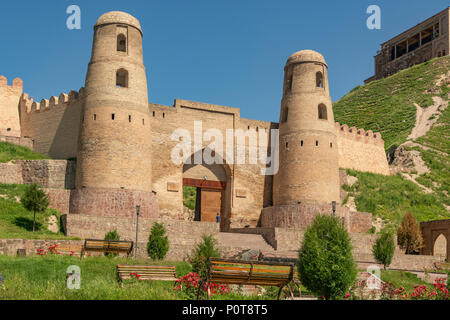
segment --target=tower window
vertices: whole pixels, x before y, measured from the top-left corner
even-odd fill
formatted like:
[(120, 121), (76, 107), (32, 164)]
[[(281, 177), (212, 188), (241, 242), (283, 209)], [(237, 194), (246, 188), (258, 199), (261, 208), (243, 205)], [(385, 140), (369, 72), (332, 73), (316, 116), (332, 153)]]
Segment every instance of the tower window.
[(325, 105), (324, 104), (320, 104), (318, 107), (318, 115), (319, 119), (322, 119), (327, 120), (327, 109)]
[(165, 113), (164, 114), (163, 112), (162, 117), (165, 118)]
[(119, 69), (116, 73), (116, 86), (119, 87), (128, 88), (128, 71), (124, 69)]
[(111, 114), (112, 121), (113, 120), (115, 120), (115, 114)]
[(145, 125), (145, 121), (146, 120), (142, 119), (142, 124)]
[(11, 128), (7, 128), (8, 133), (10, 130), (11, 132)]
[(153, 111), (153, 117), (155, 117), (155, 111)]
[(285, 148), (288, 149), (288, 142), (285, 143)]
[(293, 74), (290, 74), (287, 81), (286, 86), (287, 93), (288, 92), (290, 92), (292, 88), (293, 76)]
[(316, 140), (316, 146), (320, 145), (319, 144), (318, 140)]
[(302, 139), (300, 143), (301, 147), (303, 147), (304, 143), (304, 141)]
[(95, 114), (94, 113), (93, 119), (96, 120), (97, 119), (97, 115)]
[(322, 71), (321, 73), (320, 71), (316, 73), (316, 87), (322, 88), (324, 87), (323, 84), (323, 76)]
[(330, 148), (334, 147), (333, 146), (333, 144), (334, 143), (330, 142)]
[(126, 38), (124, 34), (119, 34), (117, 37), (117, 51), (122, 52), (127, 52), (127, 49)]
[(132, 117), (130, 114), (128, 118), (130, 123), (131, 123)]

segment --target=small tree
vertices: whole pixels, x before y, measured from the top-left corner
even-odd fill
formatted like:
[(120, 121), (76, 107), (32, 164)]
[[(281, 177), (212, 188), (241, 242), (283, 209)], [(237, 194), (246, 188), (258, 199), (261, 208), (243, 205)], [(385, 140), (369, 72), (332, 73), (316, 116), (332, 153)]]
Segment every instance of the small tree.
[[(120, 236), (117, 231), (116, 229), (114, 230), (109, 232), (105, 234), (104, 240), (109, 240), (116, 241), (120, 240)], [(106, 256), (115, 257), (119, 254), (117, 253), (115, 253), (105, 252), (104, 255)]]
[(415, 217), (410, 213), (406, 213), (404, 216), (400, 226), (397, 232), (397, 242), (400, 247), (405, 250), (405, 254), (413, 254), (417, 253), (423, 246), (423, 240), (420, 228), (417, 222)]
[(356, 279), (357, 271), (355, 263), (353, 259), (351, 241), (348, 233), (343, 227), (338, 218), (327, 215), (318, 215), (312, 224), (307, 228), (302, 245), (299, 251), (299, 261), (297, 266), (300, 280), (306, 287), (309, 290), (318, 296), (322, 296), (326, 299), (333, 299), (344, 296), (348, 291), (350, 287)]
[(380, 236), (376, 240), (375, 244), (373, 246), (372, 251), (376, 261), (384, 266), (384, 269), (391, 264), (394, 254), (395, 248), (394, 237), (391, 232), (386, 230), (382, 230)]
[(164, 225), (159, 223), (155, 222), (151, 228), (151, 232), (149, 236), (149, 241), (147, 245), (147, 251), (152, 260), (163, 260), (166, 255), (169, 249), (169, 243), (168, 238), (166, 235), (166, 231)]
[(34, 233), (35, 229), (36, 213), (40, 213), (44, 212), (47, 208), (49, 204), (49, 200), (47, 196), (43, 190), (39, 186), (35, 184), (31, 184), (26, 188), (25, 193), (21, 200), (22, 205), (28, 210), (33, 212), (33, 223), (32, 230)]
[(207, 274), (209, 265), (209, 258), (215, 258), (220, 257), (220, 252), (218, 248), (218, 244), (216, 239), (211, 235), (203, 235), (201, 242), (197, 244), (188, 260), (192, 266), (192, 271), (198, 274), (202, 280), (206, 279)]

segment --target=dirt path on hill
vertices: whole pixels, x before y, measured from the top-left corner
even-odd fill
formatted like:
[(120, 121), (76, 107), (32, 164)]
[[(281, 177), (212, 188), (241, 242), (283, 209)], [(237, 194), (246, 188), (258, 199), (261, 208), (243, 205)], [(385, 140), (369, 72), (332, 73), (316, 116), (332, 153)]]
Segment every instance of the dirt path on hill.
[(414, 140), (425, 135), (429, 131), (433, 125), (439, 118), (443, 110), (448, 107), (448, 102), (443, 99), (439, 97), (432, 97), (434, 104), (426, 108), (422, 108), (422, 107), (415, 103), (414, 104), (416, 108), (416, 120), (415, 125), (411, 133), (407, 138)]

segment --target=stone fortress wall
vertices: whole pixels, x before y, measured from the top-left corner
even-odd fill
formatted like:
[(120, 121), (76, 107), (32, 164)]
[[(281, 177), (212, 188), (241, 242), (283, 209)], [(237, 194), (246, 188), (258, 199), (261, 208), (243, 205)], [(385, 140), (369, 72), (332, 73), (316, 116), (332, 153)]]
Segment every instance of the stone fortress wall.
[(20, 100), (19, 109), (20, 113), (21, 135), (27, 137), (31, 137), (34, 141), (34, 149), (36, 152), (48, 155), (54, 159), (62, 159), (64, 160), (76, 157), (77, 145), (81, 115), (83, 88), (79, 92), (70, 90), (69, 94), (61, 93), (58, 97), (53, 96), (48, 99), (43, 99), (39, 102), (35, 101), (32, 97), (29, 98), (27, 94), (23, 94)]
[[(128, 14), (113, 12), (102, 15), (95, 28), (92, 59), (88, 69), (85, 86), (79, 90), (37, 101), (22, 92), (22, 80), (15, 79), (11, 88), (6, 86), (6, 78), (0, 78), (0, 109), (9, 111), (0, 114), (0, 125), (12, 128), (0, 135), (21, 138), (28, 137), (33, 140), (35, 151), (63, 160), (77, 158), (75, 185), (64, 186), (72, 192), (53, 191), (52, 197), (64, 213), (75, 213), (126, 216), (133, 215), (134, 206), (144, 198), (147, 218), (155, 217), (157, 210), (161, 216), (185, 220), (183, 209), (183, 178), (221, 182), (224, 186), (223, 225), (227, 228), (254, 227), (261, 223), (261, 210), (273, 206), (277, 199), (273, 196), (282, 193), (286, 199), (280, 198), (278, 205), (296, 205), (298, 200), (309, 200), (330, 203), (332, 199), (339, 203), (338, 167), (385, 174), (389, 173), (382, 140), (379, 134), (335, 124), (329, 94), (326, 62), (320, 54), (306, 50), (290, 57), (286, 68), (285, 89), (290, 85), (293, 93), (283, 97), (280, 119), (284, 119), (284, 108), (290, 106), (289, 119), (281, 124), (240, 118), (240, 109), (179, 99), (171, 107), (148, 103), (147, 88), (142, 52), (142, 32), (139, 22)], [(185, 161), (177, 164), (171, 160), (172, 149), (181, 141), (174, 141), (171, 136), (176, 129), (184, 129), (194, 138), (194, 123), (201, 120), (202, 135), (213, 130), (222, 134), (222, 151), (216, 150), (216, 157), (224, 160), (222, 165), (185, 165), (186, 159), (195, 153), (185, 156)], [(279, 129), (281, 133), (279, 145), (281, 174), (279, 180), (282, 190), (274, 187), (274, 176), (261, 174), (268, 168), (261, 162), (249, 163), (249, 154), (260, 150), (251, 145), (249, 137), (243, 140), (233, 137), (232, 149), (227, 150), (227, 129), (240, 130), (255, 138), (262, 147), (262, 154), (266, 159), (271, 153), (269, 146), (271, 129)], [(7, 176), (23, 180), (23, 164), (15, 171), (9, 166), (0, 166), (0, 170), (10, 170)], [(116, 85), (117, 75), (125, 66), (127, 70), (125, 88)], [(236, 164), (237, 150), (245, 144), (246, 160), (244, 164)], [(329, 117), (317, 120), (317, 104), (325, 104)], [(126, 45), (122, 51), (116, 50), (117, 39), (122, 35)], [(333, 182), (325, 198), (322, 191), (331, 178)], [(322, 72), (322, 84), (317, 86), (317, 71)], [(213, 141), (203, 140), (204, 148)], [(319, 57), (321, 62), (307, 60)], [(265, 221), (274, 221), (270, 214)], [(306, 144), (300, 149), (300, 140)], [(314, 163), (320, 163), (321, 167), (314, 167)], [(226, 163), (232, 157), (234, 163)], [(103, 204), (95, 207), (91, 203)]]
[(15, 78), (10, 87), (8, 84), (7, 78), (3, 76), (0, 76), (0, 136), (21, 137), (21, 131), (19, 111), (18, 107), (23, 88), (23, 81), (19, 78)]

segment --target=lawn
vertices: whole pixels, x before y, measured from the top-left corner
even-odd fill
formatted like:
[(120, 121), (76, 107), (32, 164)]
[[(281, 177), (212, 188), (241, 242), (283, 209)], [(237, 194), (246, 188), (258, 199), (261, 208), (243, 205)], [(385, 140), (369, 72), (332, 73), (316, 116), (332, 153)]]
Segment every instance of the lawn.
[(28, 148), (12, 144), (5, 142), (0, 142), (0, 163), (4, 163), (8, 162), (12, 160), (31, 160), (50, 159), (49, 157), (35, 152)]
[[(81, 260), (75, 257), (50, 255), (20, 258), (0, 255), (0, 272), (5, 280), (0, 289), (0, 300), (14, 299), (65, 300), (109, 300), (113, 299), (128, 300), (171, 300), (186, 299), (183, 294), (173, 289), (174, 283), (170, 282), (157, 281), (151, 282), (147, 281), (128, 283), (121, 288), (118, 284), (116, 276), (116, 264), (144, 264), (149, 261), (139, 261), (123, 258), (95, 257), (87, 257)], [(66, 269), (73, 264), (81, 268), (81, 288), (72, 290), (66, 288)], [(177, 276), (185, 275), (191, 270), (191, 266), (186, 262), (172, 262), (164, 261), (151, 264), (170, 265), (176, 265)], [(233, 293), (221, 296), (213, 297), (213, 299), (273, 299), (272, 295), (259, 296), (246, 296)]]
[(54, 209), (47, 209), (45, 212), (36, 214), (36, 231), (32, 233), (33, 212), (26, 210), (21, 203), (17, 201), (24, 194), (26, 186), (24, 185), (20, 185), (0, 184), (0, 238), (6, 239), (4, 238), (41, 239), (46, 239), (50, 240), (57, 239), (79, 239), (66, 237), (62, 232), (54, 233), (46, 229), (48, 219), (51, 215), (55, 215), (59, 222), (60, 212)]

